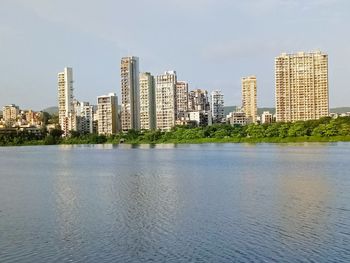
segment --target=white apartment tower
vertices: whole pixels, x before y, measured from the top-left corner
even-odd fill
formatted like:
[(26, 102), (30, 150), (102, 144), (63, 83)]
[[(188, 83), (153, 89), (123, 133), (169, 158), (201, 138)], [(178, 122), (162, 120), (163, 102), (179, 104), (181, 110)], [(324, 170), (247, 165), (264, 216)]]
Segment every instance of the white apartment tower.
[(117, 132), (117, 123), (118, 119), (117, 108), (118, 103), (117, 101), (117, 97), (115, 93), (109, 93), (111, 94), (99, 96), (97, 100), (98, 106), (98, 134), (103, 135), (107, 135), (116, 134)]
[(63, 136), (67, 136), (69, 132), (71, 124), (71, 120), (73, 112), (73, 73), (72, 68), (66, 67), (63, 72), (58, 73), (58, 101), (59, 119), (59, 123), (61, 128), (63, 132)]
[(276, 122), (292, 122), (302, 120), (308, 120), (317, 119), (329, 115), (328, 76), (328, 55), (319, 51), (309, 53), (301, 52), (294, 54), (288, 54), (284, 53), (275, 58), (275, 75), (276, 109)]
[(140, 129), (145, 130), (154, 130), (156, 127), (155, 98), (155, 83), (154, 76), (147, 72), (143, 73), (140, 73), (140, 80), (139, 78), (140, 84)]
[(257, 84), (256, 77), (254, 76), (249, 76), (247, 77), (243, 77), (241, 81), (242, 83), (242, 108), (248, 120), (248, 122), (251, 122), (256, 123), (257, 119)]
[(177, 76), (175, 71), (167, 71), (162, 75), (156, 76), (156, 123), (157, 129), (164, 131), (168, 131), (175, 125), (176, 105), (176, 90)]
[(123, 57), (121, 60), (121, 93), (122, 97), (121, 106), (121, 121), (122, 131), (126, 132), (131, 129), (140, 130), (140, 101), (139, 78), (139, 57), (129, 56), (131, 57)]
[(93, 106), (88, 103), (90, 102), (79, 102), (78, 108), (76, 109), (77, 113), (77, 119), (79, 119), (79, 131), (84, 134), (89, 133), (93, 133), (93, 121), (94, 115)]
[(211, 92), (211, 107), (212, 119), (213, 123), (220, 123), (224, 121), (224, 98), (222, 93), (218, 90)]

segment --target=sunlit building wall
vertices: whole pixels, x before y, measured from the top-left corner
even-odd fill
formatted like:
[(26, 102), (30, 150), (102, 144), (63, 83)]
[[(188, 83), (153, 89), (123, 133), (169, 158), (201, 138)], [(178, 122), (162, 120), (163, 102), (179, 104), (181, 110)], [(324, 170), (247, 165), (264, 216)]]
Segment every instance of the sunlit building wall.
[(276, 121), (281, 122), (292, 122), (302, 120), (309, 120), (318, 119), (329, 115), (328, 60), (328, 55), (319, 51), (310, 53), (301, 52), (294, 54), (288, 54), (284, 53), (275, 58), (275, 81), (276, 103)]

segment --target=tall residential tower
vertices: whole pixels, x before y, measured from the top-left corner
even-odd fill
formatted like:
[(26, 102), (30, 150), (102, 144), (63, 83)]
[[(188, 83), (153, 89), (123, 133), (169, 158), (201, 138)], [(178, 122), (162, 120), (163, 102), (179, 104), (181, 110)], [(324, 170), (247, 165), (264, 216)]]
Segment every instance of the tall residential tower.
[(257, 84), (256, 77), (254, 76), (250, 76), (242, 78), (242, 107), (243, 111), (245, 114), (248, 121), (249, 122), (253, 122), (254, 124), (257, 120)]
[(329, 115), (328, 80), (328, 55), (321, 52), (314, 52), (310, 53), (300, 52), (296, 54), (288, 54), (284, 53), (275, 58), (275, 81), (276, 103), (276, 122), (292, 122), (300, 120), (308, 120), (317, 119)]
[(111, 94), (99, 96), (97, 100), (98, 100), (98, 134), (103, 135), (108, 135), (115, 134), (117, 131), (117, 123), (118, 119), (117, 108), (118, 103), (117, 102), (117, 97), (115, 93), (109, 93)]
[(73, 72), (72, 68), (66, 67), (63, 72), (58, 73), (58, 101), (59, 119), (59, 123), (63, 132), (63, 136), (68, 136), (71, 125), (71, 120), (73, 113)]
[(218, 90), (211, 92), (211, 110), (213, 123), (220, 123), (224, 121), (224, 98), (222, 93)]
[(178, 81), (176, 84), (176, 119), (179, 119), (184, 113), (188, 111), (188, 83), (184, 81)]
[(139, 57), (129, 56), (131, 57), (125, 57), (121, 59), (121, 93), (122, 97), (121, 106), (121, 121), (122, 131), (127, 131), (131, 129), (140, 130), (140, 102), (139, 79)]
[(177, 76), (175, 71), (168, 71), (161, 75), (157, 76), (156, 81), (156, 123), (157, 129), (164, 131), (168, 131), (175, 125), (176, 109), (176, 90)]
[(143, 73), (140, 73), (140, 128), (143, 130), (152, 130), (156, 128), (155, 105), (155, 85), (154, 76), (147, 72)]

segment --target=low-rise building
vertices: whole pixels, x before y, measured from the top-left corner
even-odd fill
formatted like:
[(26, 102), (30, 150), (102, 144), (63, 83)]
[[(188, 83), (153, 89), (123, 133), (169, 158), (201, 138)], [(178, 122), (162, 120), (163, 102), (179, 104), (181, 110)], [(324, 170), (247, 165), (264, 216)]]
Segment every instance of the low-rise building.
[(269, 124), (273, 122), (273, 114), (268, 111), (264, 111), (262, 115), (261, 116), (261, 123), (264, 124)]
[(232, 125), (239, 125), (243, 126), (248, 124), (249, 123), (249, 119), (247, 118), (245, 113), (243, 111), (239, 110), (240, 111), (232, 112), (227, 116), (227, 118), (228, 122)]

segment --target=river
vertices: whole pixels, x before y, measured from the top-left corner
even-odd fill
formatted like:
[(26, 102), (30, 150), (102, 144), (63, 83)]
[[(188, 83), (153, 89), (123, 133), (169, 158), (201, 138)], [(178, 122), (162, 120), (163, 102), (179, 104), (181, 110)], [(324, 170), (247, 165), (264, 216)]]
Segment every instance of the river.
[(302, 143), (298, 144), (209, 144), (187, 145), (87, 145), (65, 146), (0, 147), (0, 262), (350, 262), (350, 143)]

